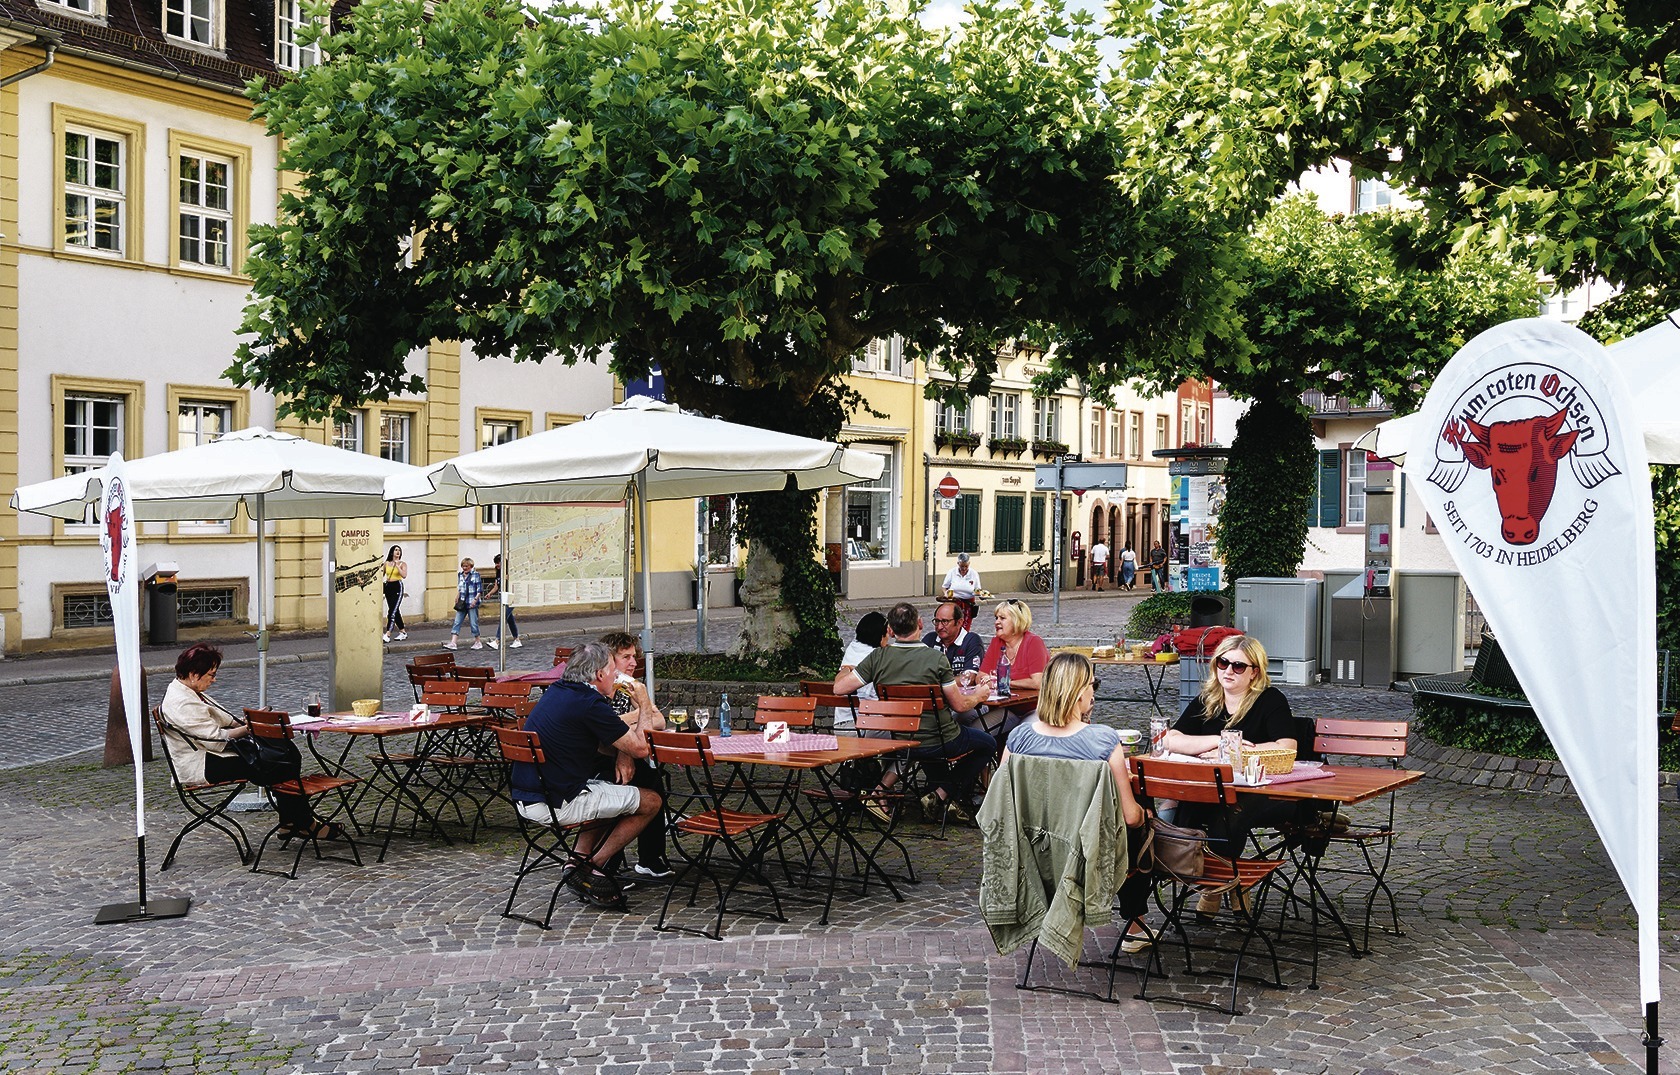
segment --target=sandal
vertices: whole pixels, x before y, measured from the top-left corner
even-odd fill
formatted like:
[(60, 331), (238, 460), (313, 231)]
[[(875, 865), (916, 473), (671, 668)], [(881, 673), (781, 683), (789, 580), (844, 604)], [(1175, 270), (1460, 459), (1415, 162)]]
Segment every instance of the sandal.
[(293, 828), (283, 829), (281, 833), (283, 839), (292, 839), (342, 841), (349, 839), (346, 830), (338, 824), (332, 822), (317, 820), (312, 829)]

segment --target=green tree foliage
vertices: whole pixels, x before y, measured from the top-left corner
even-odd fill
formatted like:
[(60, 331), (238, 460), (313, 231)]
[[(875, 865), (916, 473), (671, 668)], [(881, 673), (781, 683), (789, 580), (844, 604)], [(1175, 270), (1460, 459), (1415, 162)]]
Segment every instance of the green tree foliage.
[[(1066, 18), (1059, 0), (1027, 5), (977, 0), (960, 32), (924, 26), (925, 0), (672, 0), (622, 0), (530, 10), (508, 0), (369, 0), (323, 45), (333, 60), (253, 92), (259, 116), (282, 142), (299, 189), (282, 197), (277, 225), (253, 229), (250, 300), (233, 378), (284, 393), (289, 411), (307, 416), (421, 387), (404, 363), (431, 339), (470, 341), (479, 354), (528, 361), (590, 362), (609, 348), (614, 372), (632, 378), (660, 365), (672, 399), (697, 411), (808, 435), (837, 435), (851, 400), (835, 384), (865, 342), (898, 332), (929, 357), (983, 387), (1000, 341), (1064, 325), (1083, 361), (1121, 363), (1142, 352), (1186, 357), (1236, 330), (1226, 248), (1215, 225), (1188, 218), (1170, 190), (1115, 182), (1129, 152), (1115, 113), (1102, 106), (1095, 32), (1088, 17)], [(814, 659), (835, 640), (812, 531), (769, 522), (806, 511), (808, 499), (765, 493), (748, 500), (743, 536), (786, 569), (748, 578), (748, 640), (758, 650), (793, 644)], [(776, 596), (794, 586), (816, 595), (784, 606)]]
[(1267, 394), (1258, 397), (1238, 421), (1235, 441), (1226, 472), (1227, 497), (1220, 516), (1218, 545), (1228, 578), (1263, 577), (1293, 578), (1303, 560), (1315, 471), (1316, 456), (1309, 419), (1298, 398), (1290, 399)]
[(1672, 277), (1680, 247), (1680, 189), (1671, 149), (1680, 139), (1680, 111), (1674, 108), (1680, 68), (1680, 13), (1667, 0), (1306, 0), (1261, 4), (1246, 0), (1121, 0), (1111, 6), (1111, 32), (1127, 42), (1111, 92), (1131, 102), (1133, 145), (1158, 161), (1165, 182), (1179, 182), (1214, 212), (1241, 206), (1258, 215), (1303, 170), (1337, 156), (1353, 161), (1360, 175), (1384, 175), (1419, 192), (1440, 233), (1461, 245), (1485, 240), (1518, 251), (1566, 286), (1596, 275), (1633, 287)]

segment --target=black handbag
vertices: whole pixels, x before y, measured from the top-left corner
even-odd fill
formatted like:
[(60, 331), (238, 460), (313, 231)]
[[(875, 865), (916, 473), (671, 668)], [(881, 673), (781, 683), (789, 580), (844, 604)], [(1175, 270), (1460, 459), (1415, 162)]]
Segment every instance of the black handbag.
[(1146, 835), (1137, 857), (1139, 869), (1185, 881), (1201, 879), (1205, 871), (1205, 857), (1208, 835), (1205, 830), (1176, 826), (1151, 815), (1148, 820)]
[(250, 769), (250, 780), (262, 786), (270, 786), (296, 777), (300, 762), (295, 745), (286, 740), (265, 739), (252, 734), (228, 740), (228, 744)]
[(461, 613), (468, 612), (471, 606), (465, 598), (459, 598), (454, 605), (454, 611)]

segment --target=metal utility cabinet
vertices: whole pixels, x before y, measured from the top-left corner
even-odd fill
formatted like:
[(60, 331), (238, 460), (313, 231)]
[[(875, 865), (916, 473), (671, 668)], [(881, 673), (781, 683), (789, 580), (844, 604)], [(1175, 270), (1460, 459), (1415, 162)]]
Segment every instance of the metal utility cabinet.
[(1233, 626), (1258, 639), (1267, 650), (1269, 674), (1285, 683), (1300, 685), (1316, 679), (1319, 656), (1321, 581), (1313, 578), (1244, 578), (1236, 581)]

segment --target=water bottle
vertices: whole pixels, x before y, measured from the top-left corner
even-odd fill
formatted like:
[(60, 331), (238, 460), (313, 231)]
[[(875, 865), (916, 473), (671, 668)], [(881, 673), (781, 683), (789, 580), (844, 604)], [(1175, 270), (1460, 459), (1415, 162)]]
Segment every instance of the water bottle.
[(724, 737), (731, 737), (733, 733), (731, 711), (727, 693), (721, 696), (718, 711), (718, 723), (720, 734)]
[(1011, 678), (1011, 663), (1006, 649), (1000, 653), (1000, 657), (997, 667), (997, 693), (999, 697), (1008, 697), (1012, 695)]

